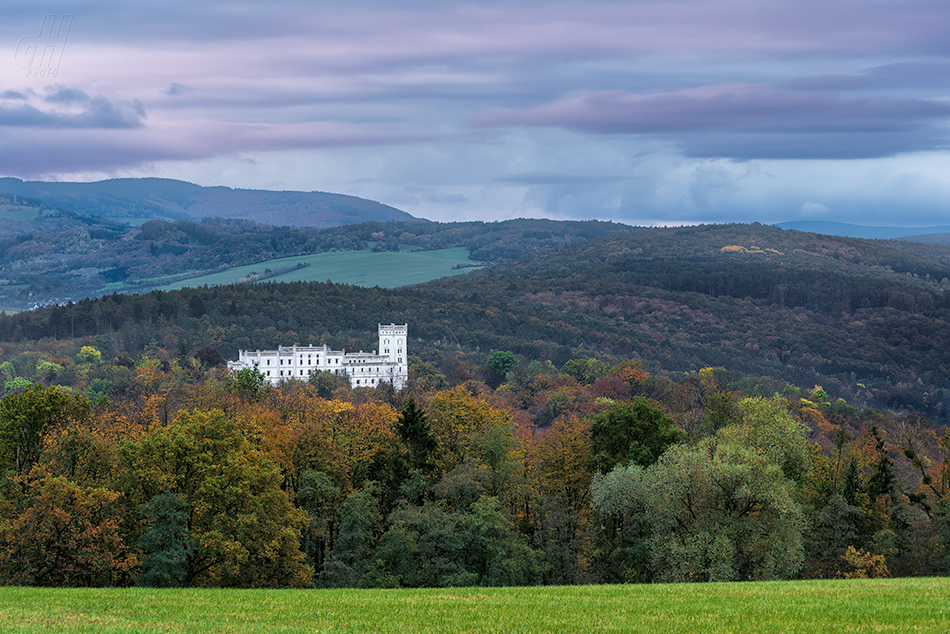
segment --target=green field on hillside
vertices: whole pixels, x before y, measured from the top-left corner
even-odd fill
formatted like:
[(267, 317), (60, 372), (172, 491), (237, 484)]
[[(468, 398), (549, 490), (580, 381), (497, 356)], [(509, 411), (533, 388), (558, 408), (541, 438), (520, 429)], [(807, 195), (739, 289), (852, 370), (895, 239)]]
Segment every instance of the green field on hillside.
[(24, 221), (36, 217), (42, 210), (36, 207), (5, 204), (0, 204), (0, 219), (6, 219), (18, 221)]
[(854, 632), (950, 632), (950, 579), (921, 578), (884, 580), (702, 584), (400, 590), (239, 590), (53, 589), (7, 587), (0, 589), (0, 631), (28, 633), (48, 632), (101, 634), (179, 632), (263, 634), (307, 632), (585, 632), (665, 632), (693, 634), (711, 632), (849, 633)]
[(175, 290), (187, 287), (222, 285), (240, 281), (256, 274), (267, 274), (267, 270), (274, 271), (303, 264), (307, 266), (278, 275), (266, 277), (266, 281), (290, 282), (295, 281), (325, 281), (369, 287), (377, 286), (391, 288), (424, 282), (439, 278), (469, 272), (471, 268), (453, 269), (454, 264), (471, 263), (466, 248), (459, 248), (414, 252), (374, 252), (370, 250), (332, 252), (276, 259), (252, 265), (231, 268), (222, 272), (196, 277), (159, 287), (160, 290)]

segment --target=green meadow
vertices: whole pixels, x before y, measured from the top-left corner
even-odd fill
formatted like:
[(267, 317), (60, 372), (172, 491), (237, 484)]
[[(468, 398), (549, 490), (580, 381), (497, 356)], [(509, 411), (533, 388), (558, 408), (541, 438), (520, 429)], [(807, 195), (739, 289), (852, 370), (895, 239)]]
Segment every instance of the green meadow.
[(36, 217), (41, 210), (35, 207), (5, 204), (0, 204), (0, 219), (5, 219), (17, 221), (25, 221)]
[(389, 632), (465, 633), (480, 632), (666, 632), (690, 634), (725, 632), (839, 633), (862, 632), (950, 632), (950, 580), (941, 578), (750, 583), (398, 590), (262, 590), (51, 589), (8, 587), (0, 589), (0, 632), (32, 633), (51, 632), (96, 634), (182, 632), (218, 633)]
[(276, 259), (252, 265), (235, 267), (222, 272), (200, 276), (159, 287), (159, 290), (175, 290), (187, 287), (209, 286), (233, 283), (255, 274), (264, 274), (266, 269), (273, 271), (302, 264), (308, 265), (276, 276), (268, 277), (264, 281), (290, 282), (295, 281), (325, 281), (369, 287), (377, 286), (391, 288), (425, 282), (442, 277), (469, 272), (472, 268), (452, 269), (455, 264), (470, 262), (467, 249), (460, 247), (431, 251), (374, 252), (370, 250), (332, 252)]

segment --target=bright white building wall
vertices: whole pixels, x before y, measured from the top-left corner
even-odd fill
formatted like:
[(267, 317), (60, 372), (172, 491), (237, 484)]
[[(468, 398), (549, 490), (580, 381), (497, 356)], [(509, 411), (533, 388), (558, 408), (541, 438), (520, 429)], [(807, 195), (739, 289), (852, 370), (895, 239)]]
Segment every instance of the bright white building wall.
[(268, 384), (275, 385), (292, 379), (307, 381), (312, 372), (323, 371), (348, 376), (351, 387), (374, 387), (383, 382), (391, 383), (395, 389), (402, 389), (408, 381), (407, 342), (407, 325), (383, 325), (378, 325), (379, 343), (378, 351), (349, 353), (331, 350), (326, 346), (282, 346), (275, 350), (239, 351), (239, 360), (227, 362), (229, 371), (236, 372), (245, 368), (257, 367)]

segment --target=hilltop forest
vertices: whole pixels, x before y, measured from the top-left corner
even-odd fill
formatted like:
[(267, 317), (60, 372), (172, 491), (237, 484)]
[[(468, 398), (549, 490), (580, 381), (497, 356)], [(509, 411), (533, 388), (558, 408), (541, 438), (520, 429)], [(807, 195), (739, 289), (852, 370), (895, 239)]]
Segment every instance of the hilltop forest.
[(0, 306), (24, 308), (117, 293), (144, 293), (161, 286), (244, 265), (263, 264), (262, 271), (272, 259), (319, 253), (371, 249), (376, 251), (423, 250), (465, 247), (475, 261), (496, 263), (632, 229), (628, 226), (601, 222), (558, 222), (543, 220), (517, 220), (498, 223), (470, 222), (445, 224), (422, 221), (371, 222), (327, 228), (273, 226), (240, 219), (167, 220), (151, 219), (137, 226), (62, 209), (50, 209), (42, 201), (0, 194)]
[[(321, 283), (265, 283), (105, 297), (0, 317), (0, 470), (0, 578), (6, 583), (47, 585), (256, 586), (435, 586), (817, 578), (947, 574), (950, 557), (950, 455), (947, 328), (950, 251), (935, 245), (834, 238), (756, 225), (624, 230), (513, 259), (461, 276), (396, 290)], [(253, 370), (228, 376), (222, 364), (239, 350), (312, 343), (350, 350), (371, 349), (378, 323), (409, 323), (410, 385), (406, 390), (351, 388), (329, 374), (269, 389)]]

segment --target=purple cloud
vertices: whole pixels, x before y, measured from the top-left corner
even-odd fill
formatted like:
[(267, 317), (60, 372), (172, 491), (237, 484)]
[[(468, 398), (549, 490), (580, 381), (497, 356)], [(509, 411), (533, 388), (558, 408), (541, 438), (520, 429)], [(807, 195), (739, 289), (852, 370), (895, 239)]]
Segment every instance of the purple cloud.
[(680, 144), (688, 155), (748, 158), (867, 157), (942, 147), (946, 144), (946, 134), (937, 134), (937, 125), (950, 118), (950, 103), (922, 99), (856, 98), (815, 91), (796, 91), (759, 84), (711, 85), (661, 93), (633, 93), (625, 91), (605, 91), (583, 94), (524, 110), (500, 109), (475, 117), (475, 126), (554, 126), (598, 134), (635, 134), (668, 139)]

